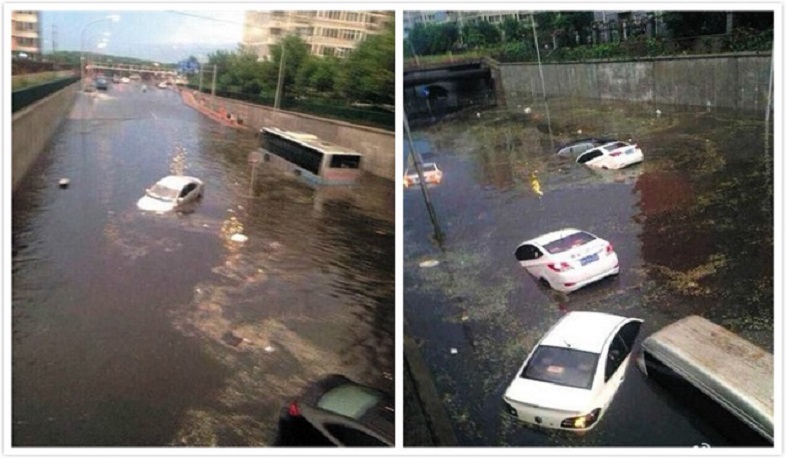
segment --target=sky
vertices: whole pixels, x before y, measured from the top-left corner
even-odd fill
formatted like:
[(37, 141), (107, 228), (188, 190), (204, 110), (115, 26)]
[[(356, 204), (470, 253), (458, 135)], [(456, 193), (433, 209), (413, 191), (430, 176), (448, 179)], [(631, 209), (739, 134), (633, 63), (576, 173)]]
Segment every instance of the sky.
[[(201, 60), (207, 60), (207, 54), (219, 49), (235, 50), (242, 37), (244, 12), (240, 10), (201, 10), (197, 11), (179, 10), (130, 11), (116, 10), (51, 10), (42, 10), (41, 18), (43, 39), (42, 46), (45, 53), (51, 52), (54, 44), (58, 51), (80, 51), (84, 40), (84, 50), (122, 57), (131, 57), (167, 63), (173, 63), (195, 55)], [(121, 16), (117, 22), (100, 20), (114, 14)]]

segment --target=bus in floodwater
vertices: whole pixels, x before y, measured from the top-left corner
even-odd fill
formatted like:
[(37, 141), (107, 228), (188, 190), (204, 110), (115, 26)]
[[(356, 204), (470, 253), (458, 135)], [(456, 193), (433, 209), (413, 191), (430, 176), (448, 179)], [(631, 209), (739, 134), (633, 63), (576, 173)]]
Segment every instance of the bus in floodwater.
[(355, 151), (320, 139), (315, 135), (301, 132), (287, 131), (273, 127), (265, 127), (260, 130), (260, 151), (262, 155), (262, 162), (291, 173), (312, 184), (343, 185), (354, 184), (362, 173), (360, 167), (362, 155)]

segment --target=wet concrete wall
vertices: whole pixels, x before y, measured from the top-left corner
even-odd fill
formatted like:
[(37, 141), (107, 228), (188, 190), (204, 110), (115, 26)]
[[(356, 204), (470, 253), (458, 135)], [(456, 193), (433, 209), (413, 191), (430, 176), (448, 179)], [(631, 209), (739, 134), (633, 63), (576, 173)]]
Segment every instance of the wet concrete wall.
[(14, 114), (12, 120), (12, 173), (13, 189), (15, 190), (22, 179), (39, 156), (44, 150), (49, 140), (67, 114), (71, 107), (80, 86), (79, 81), (29, 106)]
[(362, 166), (365, 172), (390, 180), (395, 180), (395, 133), (379, 129), (287, 111), (275, 111), (271, 108), (229, 99), (196, 94), (198, 102), (206, 104), (214, 111), (223, 111), (242, 120), (243, 124), (255, 130), (268, 126), (272, 126), (287, 130), (293, 130), (309, 132), (327, 141), (358, 151), (364, 155)]
[[(764, 110), (767, 104), (771, 60), (771, 56), (743, 53), (739, 54), (642, 59), (633, 61), (600, 62), (565, 64), (542, 64), (544, 90), (548, 97), (571, 97), (648, 102), (663, 104), (707, 106), (748, 110)], [(524, 63), (503, 64), (499, 63), (501, 83), (506, 96), (538, 98), (542, 92), (538, 64)]]

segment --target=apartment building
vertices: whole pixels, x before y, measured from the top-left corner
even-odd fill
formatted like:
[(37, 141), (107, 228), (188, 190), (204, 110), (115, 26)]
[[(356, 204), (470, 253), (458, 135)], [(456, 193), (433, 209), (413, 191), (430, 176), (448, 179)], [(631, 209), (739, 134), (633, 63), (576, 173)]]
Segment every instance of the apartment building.
[(311, 54), (317, 56), (328, 56), (345, 57), (368, 36), (382, 32), (386, 23), (394, 21), (395, 15), (393, 11), (246, 11), (242, 45), (254, 50), (262, 59), (270, 59), (270, 46), (277, 43), (286, 36), (294, 34), (300, 36), (311, 48)]
[(14, 10), (11, 13), (11, 19), (12, 23), (11, 30), (11, 52), (14, 57), (25, 55), (30, 58), (38, 58), (42, 51), (41, 46), (40, 11)]

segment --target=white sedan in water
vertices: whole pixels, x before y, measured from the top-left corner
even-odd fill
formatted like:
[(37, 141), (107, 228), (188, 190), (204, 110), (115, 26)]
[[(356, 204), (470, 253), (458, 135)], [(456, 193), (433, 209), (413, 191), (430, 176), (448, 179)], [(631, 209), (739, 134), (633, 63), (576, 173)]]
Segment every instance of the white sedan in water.
[(535, 346), (506, 390), (503, 397), (507, 413), (527, 424), (542, 428), (578, 431), (589, 430), (597, 424), (610, 405), (624, 378), (642, 321), (604, 313), (579, 311), (566, 314), (553, 326)]
[(146, 195), (137, 201), (137, 205), (141, 210), (161, 213), (177, 209), (202, 197), (204, 192), (204, 183), (200, 180), (196, 178), (187, 176), (178, 176), (172, 175), (163, 178), (146, 190)]
[(605, 277), (619, 273), (619, 264), (617, 256), (611, 243), (588, 232), (570, 228), (558, 230), (521, 243), (514, 252), (516, 259), (531, 275), (546, 286), (562, 292), (571, 292)]
[(643, 161), (643, 152), (638, 145), (620, 141), (612, 141), (582, 153), (577, 157), (576, 162), (593, 168), (614, 170), (623, 168)]

